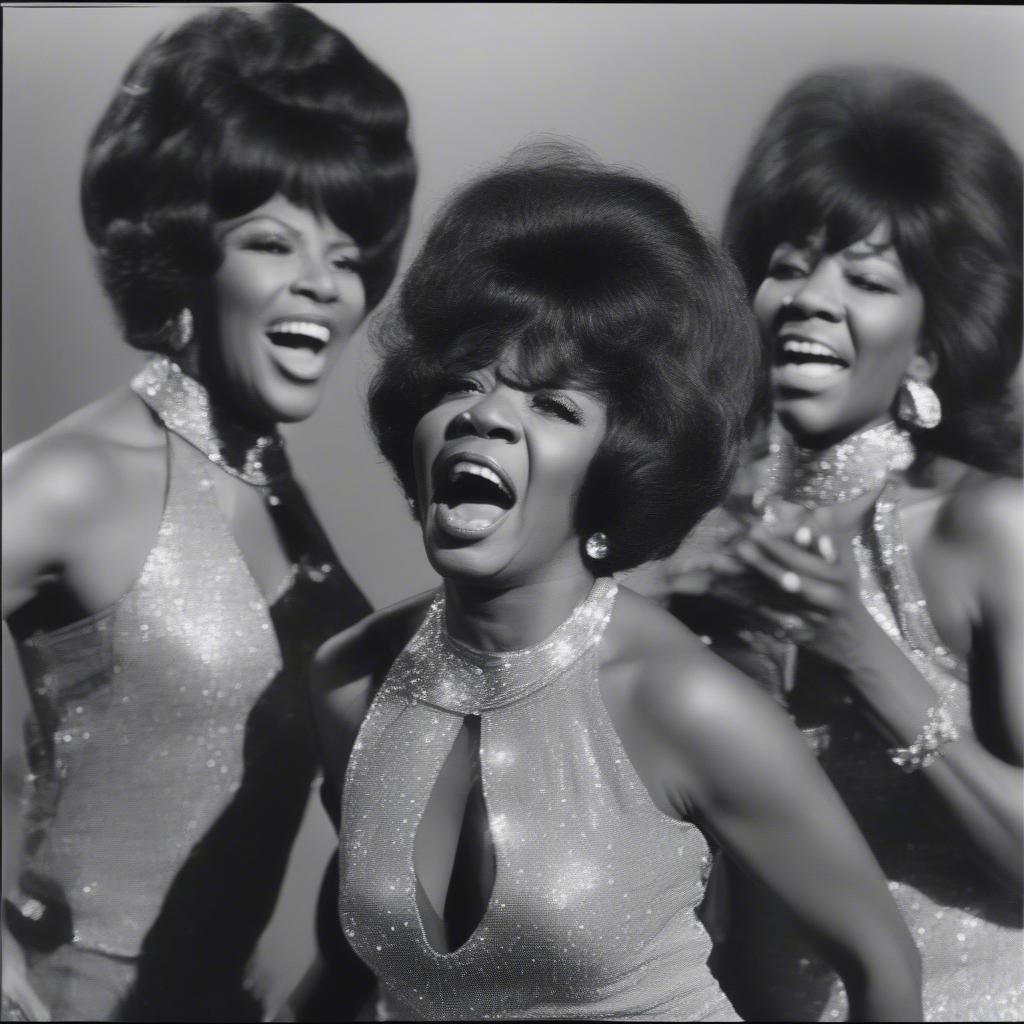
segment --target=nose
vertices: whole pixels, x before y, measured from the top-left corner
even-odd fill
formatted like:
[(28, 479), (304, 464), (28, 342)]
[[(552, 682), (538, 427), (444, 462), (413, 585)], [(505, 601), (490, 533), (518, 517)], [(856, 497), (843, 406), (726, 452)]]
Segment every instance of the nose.
[(840, 289), (840, 269), (834, 260), (827, 255), (818, 261), (808, 275), (803, 278), (797, 291), (790, 294), (790, 301), (785, 304), (788, 310), (795, 311), (808, 318), (817, 316), (832, 322), (839, 322), (843, 319), (844, 309)]
[(511, 396), (505, 393), (505, 386), (500, 386), (485, 394), (482, 394), (468, 407), (459, 412), (450, 423), (447, 433), (447, 439), (469, 436), (500, 440), (513, 444), (519, 441), (522, 435), (521, 427)]
[(320, 303), (332, 303), (339, 300), (338, 284), (334, 268), (329, 260), (312, 253), (307, 253), (302, 256), (301, 262), (291, 288), (292, 292)]

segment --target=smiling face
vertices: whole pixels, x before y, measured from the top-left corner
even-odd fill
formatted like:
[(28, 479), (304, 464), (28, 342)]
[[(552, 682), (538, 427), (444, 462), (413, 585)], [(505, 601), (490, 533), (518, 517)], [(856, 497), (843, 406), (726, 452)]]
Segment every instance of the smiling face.
[(879, 225), (869, 236), (837, 252), (822, 252), (820, 234), (800, 246), (783, 243), (773, 251), (765, 278), (755, 296), (754, 308), (763, 336), (772, 355), (775, 410), (781, 423), (802, 445), (815, 448), (830, 445), (868, 426), (887, 421), (899, 384), (908, 371), (921, 378), (929, 376), (930, 363), (921, 351), (924, 304), (920, 290), (908, 277), (883, 225)]
[(524, 390), (502, 374), (501, 365), (466, 374), (452, 382), (435, 407), (422, 416), (413, 438), (418, 500), (427, 555), (435, 570), (443, 577), (506, 586), (562, 577), (585, 570), (573, 519), (577, 495), (607, 429), (604, 402), (577, 389)]
[(360, 252), (354, 241), (331, 221), (278, 195), (243, 216), (220, 222), (215, 232), (225, 257), (214, 278), (213, 351), (215, 371), (201, 374), (208, 386), (227, 391), (221, 398), (251, 419), (267, 422), (292, 422), (308, 418), (319, 404), (327, 377), (345, 343), (362, 320), (365, 309), (364, 288), (357, 269)]

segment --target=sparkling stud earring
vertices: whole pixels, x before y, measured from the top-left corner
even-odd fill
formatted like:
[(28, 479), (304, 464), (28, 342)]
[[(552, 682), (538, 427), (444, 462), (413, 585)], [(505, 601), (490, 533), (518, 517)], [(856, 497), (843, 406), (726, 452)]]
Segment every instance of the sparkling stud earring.
[(594, 560), (601, 560), (608, 556), (609, 550), (608, 538), (603, 532), (596, 532), (587, 539), (585, 545), (585, 550), (588, 556)]
[(791, 305), (794, 301), (793, 296), (787, 295), (782, 298), (781, 303), (782, 306), (787, 307)]
[(927, 383), (907, 376), (901, 383), (897, 393), (897, 418), (905, 424), (927, 430), (932, 429), (940, 423), (942, 418), (941, 404), (938, 395)]
[(183, 351), (191, 343), (194, 333), (194, 318), (192, 312), (188, 307), (184, 307), (177, 316), (175, 322), (175, 329), (172, 335), (171, 346), (175, 351)]

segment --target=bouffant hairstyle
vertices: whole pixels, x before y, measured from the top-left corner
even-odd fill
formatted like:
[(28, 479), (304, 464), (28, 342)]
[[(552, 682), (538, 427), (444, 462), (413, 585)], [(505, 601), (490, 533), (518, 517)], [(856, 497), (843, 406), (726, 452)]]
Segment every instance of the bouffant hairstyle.
[(226, 8), (205, 13), (152, 40), (133, 63), (90, 140), (80, 187), (86, 232), (96, 249), (101, 276), (132, 346), (163, 351), (171, 338), (173, 317), (207, 284), (223, 258), (213, 235), (214, 222), (248, 213), (279, 192), (297, 204), (325, 214), (361, 247), (359, 266), (369, 309), (381, 299), (395, 273), (417, 173), (408, 137), (408, 111), (400, 88), (345, 36), (298, 6), (280, 4), (257, 12)]
[(925, 299), (924, 339), (938, 360), (932, 385), (941, 400), (944, 420), (935, 430), (915, 432), (921, 450), (948, 455), (987, 469), (1019, 472), (1021, 435), (1008, 385), (1022, 352), (1022, 173), (1020, 160), (992, 124), (941, 81), (902, 68), (866, 67), (825, 70), (801, 80), (776, 104), (753, 147), (730, 201), (724, 235), (752, 295), (764, 279), (772, 250), (781, 242), (798, 243), (823, 227), (827, 251), (836, 251), (866, 236), (883, 219), (890, 224), (894, 248)]
[(388, 313), (375, 325), (374, 340), (382, 360), (369, 392), (370, 418), (380, 447), (409, 498), (415, 495), (412, 435), (419, 420), (435, 403), (452, 377), (506, 359), (518, 387), (533, 389), (573, 386), (605, 400), (608, 430), (585, 478), (574, 512), (581, 541), (597, 530), (609, 536), (609, 555), (590, 567), (604, 575), (671, 554), (695, 522), (724, 496), (734, 471), (759, 369), (759, 341), (738, 274), (725, 254), (664, 188), (638, 175), (609, 169), (574, 148), (534, 147), (459, 191), (441, 212)]

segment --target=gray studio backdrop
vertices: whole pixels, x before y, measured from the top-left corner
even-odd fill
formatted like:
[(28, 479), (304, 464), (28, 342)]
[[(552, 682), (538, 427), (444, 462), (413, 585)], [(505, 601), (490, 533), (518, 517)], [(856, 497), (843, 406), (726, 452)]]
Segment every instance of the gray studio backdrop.
[[(785, 86), (808, 70), (834, 62), (896, 62), (943, 76), (992, 118), (1023, 151), (1024, 15), (1011, 7), (554, 5), (309, 4), (321, 17), (343, 29), (400, 83), (409, 99), (421, 175), (404, 262), (415, 252), (439, 200), (466, 177), (492, 165), (520, 143), (544, 135), (571, 136), (605, 160), (643, 170), (679, 191), (697, 217), (717, 229), (727, 196), (754, 130)], [(143, 5), (123, 7), (5, 7), (3, 31), (3, 446), (10, 447), (126, 380), (142, 358), (122, 345), (94, 274), (76, 202), (84, 143), (131, 57), (157, 32), (201, 9), (199, 5)], [(389, 604), (435, 583), (405, 505), (368, 437), (362, 400), (372, 359), (362, 331), (342, 358), (322, 408), (310, 422), (287, 431), (297, 466), (343, 561), (376, 606)], [(310, 922), (314, 891), (333, 839), (317, 807), (304, 829), (268, 943), (292, 973), (299, 973), (314, 947)], [(17, 687), (4, 706), (4, 747), (10, 756), (26, 704)], [(17, 672), (5, 633), (4, 671)]]

